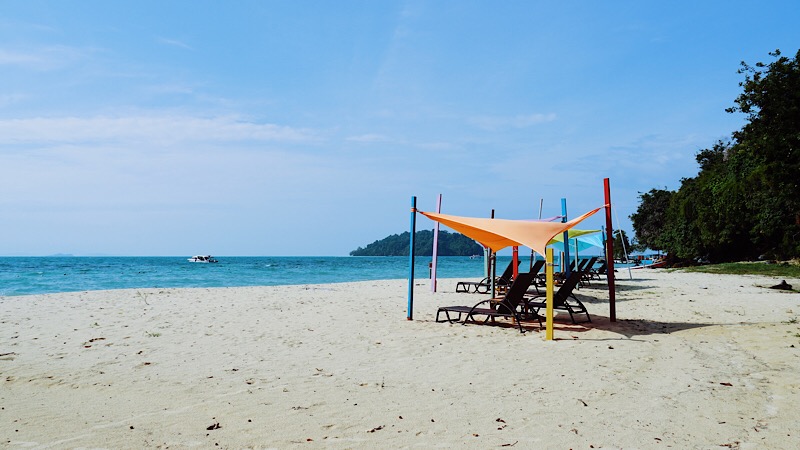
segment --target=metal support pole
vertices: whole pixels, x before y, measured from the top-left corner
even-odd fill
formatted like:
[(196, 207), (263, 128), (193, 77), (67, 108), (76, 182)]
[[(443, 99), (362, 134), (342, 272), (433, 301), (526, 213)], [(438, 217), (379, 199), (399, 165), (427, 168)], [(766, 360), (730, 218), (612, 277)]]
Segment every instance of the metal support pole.
[(545, 339), (549, 341), (554, 339), (554, 325), (553, 321), (554, 311), (554, 286), (553, 265), (554, 267), (553, 258), (553, 248), (547, 248), (546, 251), (546, 326), (546, 335)]
[[(437, 290), (437, 277), (438, 255), (438, 241), (440, 225), (438, 221), (435, 223), (435, 227), (433, 237), (433, 241), (431, 275), (431, 289), (434, 294)], [(442, 194), (439, 194), (438, 199), (436, 211), (437, 213), (441, 213)]]
[(608, 178), (604, 178), (604, 188), (606, 220), (606, 253), (607, 275), (609, 294), (610, 322), (616, 322), (615, 295), (614, 254), (613, 253), (613, 228), (611, 210), (611, 205), (610, 182)]
[(415, 244), (416, 212), (416, 196), (412, 196), (411, 201), (410, 232), (409, 264), (408, 298), (407, 315), (407, 320), (413, 320), (413, 294), (414, 284)]
[[(491, 287), (491, 294), (492, 298), (496, 298), (496, 272), (497, 256), (495, 252), (491, 251), (490, 263), (491, 265), (490, 283)], [(492, 208), (491, 214), (491, 218), (494, 219), (495, 214), (495, 210)]]
[[(565, 279), (569, 277), (571, 272), (570, 265), (569, 242), (568, 230), (563, 232), (563, 239), (564, 257), (562, 263), (564, 265), (564, 269)], [(562, 211), (562, 223), (567, 223), (567, 210), (566, 199), (562, 197), (561, 201)]]
[(517, 246), (513, 246), (512, 255), (512, 259), (513, 271), (512, 275), (515, 280), (518, 277), (519, 273), (518, 274), (519, 264), (519, 251), (518, 253), (519, 247)]

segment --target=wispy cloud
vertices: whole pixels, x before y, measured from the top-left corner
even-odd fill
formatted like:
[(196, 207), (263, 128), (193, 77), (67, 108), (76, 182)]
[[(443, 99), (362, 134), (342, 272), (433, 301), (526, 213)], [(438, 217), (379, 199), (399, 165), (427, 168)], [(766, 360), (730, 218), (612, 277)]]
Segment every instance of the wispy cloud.
[(57, 142), (66, 143), (89, 142), (115, 142), (127, 140), (167, 142), (186, 141), (259, 141), (292, 142), (315, 140), (316, 136), (312, 131), (273, 124), (252, 122), (233, 117), (214, 117), (208, 118), (179, 115), (143, 115), (122, 117), (67, 117), (0, 120), (0, 144), (7, 144)]
[(353, 136), (345, 138), (347, 141), (364, 143), (368, 143), (387, 142), (391, 140), (387, 136), (379, 134), (364, 134), (362, 135)]
[(44, 71), (56, 69), (73, 63), (86, 57), (92, 50), (83, 49), (79, 48), (61, 45), (47, 46), (23, 50), (4, 49), (0, 48), (0, 66), (12, 66), (28, 69)]
[(20, 102), (25, 100), (29, 96), (21, 94), (4, 94), (0, 96), (0, 107), (6, 107)]
[(519, 129), (531, 127), (540, 124), (555, 121), (557, 117), (555, 113), (538, 113), (534, 114), (509, 116), (478, 116), (468, 119), (468, 122), (477, 127), (485, 130), (494, 131), (512, 128), (513, 129)]
[(157, 37), (158, 42), (171, 46), (177, 47), (189, 50), (195, 50), (191, 46), (182, 41), (163, 37)]

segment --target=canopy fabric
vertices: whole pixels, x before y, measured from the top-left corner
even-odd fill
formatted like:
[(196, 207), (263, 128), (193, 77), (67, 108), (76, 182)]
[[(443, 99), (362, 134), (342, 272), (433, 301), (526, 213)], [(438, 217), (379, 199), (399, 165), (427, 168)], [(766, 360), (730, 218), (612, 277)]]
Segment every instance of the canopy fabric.
[[(569, 246), (571, 252), (583, 252), (595, 247), (603, 248), (604, 246), (601, 233), (599, 234), (601, 230), (579, 230), (575, 228), (568, 230)], [(563, 246), (563, 233), (560, 233), (551, 240), (548, 245), (551, 246)]]
[(540, 219), (531, 219), (530, 221), (550, 222), (562, 219), (563, 216), (554, 216), (552, 217)]
[[(577, 238), (596, 233), (598, 233), (602, 230), (591, 230), (577, 229), (573, 228), (568, 230), (568, 239), (572, 240)], [(557, 235), (551, 240), (550, 244), (557, 242), (563, 242), (563, 233)]]
[(495, 252), (510, 246), (525, 246), (543, 255), (548, 244), (556, 235), (575, 226), (582, 221), (599, 211), (603, 207), (599, 207), (567, 222), (546, 222), (519, 220), (479, 218), (456, 216), (418, 211), (423, 215), (433, 220), (443, 224), (477, 241)]
[[(604, 244), (601, 235), (597, 234), (593, 235), (586, 235), (571, 239), (568, 240), (569, 244), (570, 252), (577, 251), (584, 252), (593, 248), (603, 248)], [(553, 240), (550, 241), (549, 246), (560, 248), (563, 246), (563, 239), (558, 239), (560, 236), (556, 236)]]

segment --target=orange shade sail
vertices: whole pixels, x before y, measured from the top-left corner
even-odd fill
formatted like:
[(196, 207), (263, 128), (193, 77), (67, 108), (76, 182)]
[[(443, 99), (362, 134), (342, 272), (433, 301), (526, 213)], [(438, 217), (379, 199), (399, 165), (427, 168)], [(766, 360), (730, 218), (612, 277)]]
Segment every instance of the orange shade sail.
[(510, 246), (524, 246), (530, 248), (540, 254), (544, 255), (547, 244), (557, 235), (575, 226), (604, 207), (600, 207), (567, 222), (543, 222), (520, 220), (498, 219), (465, 217), (418, 211), (425, 216), (475, 240), (495, 252)]

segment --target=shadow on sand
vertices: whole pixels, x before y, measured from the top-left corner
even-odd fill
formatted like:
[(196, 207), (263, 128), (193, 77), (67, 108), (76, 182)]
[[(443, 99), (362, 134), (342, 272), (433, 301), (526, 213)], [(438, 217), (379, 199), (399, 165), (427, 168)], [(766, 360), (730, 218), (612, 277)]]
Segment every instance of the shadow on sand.
[(671, 322), (637, 319), (619, 319), (615, 322), (611, 322), (608, 317), (592, 315), (592, 323), (582, 324), (588, 328), (602, 330), (617, 334), (624, 338), (631, 339), (639, 336), (660, 335), (667, 335), (676, 332), (705, 327), (725, 325), (720, 323), (703, 323)]
[[(726, 325), (721, 323), (703, 323), (669, 322), (646, 320), (619, 319), (615, 322), (611, 322), (608, 317), (591, 314), (592, 322), (586, 322), (573, 324), (568, 315), (560, 311), (554, 319), (555, 340), (571, 340), (576, 339), (604, 341), (609, 340), (636, 340), (635, 337), (658, 335), (666, 335), (677, 332), (704, 327)], [(484, 323), (469, 323), (465, 326), (493, 326), (515, 330), (519, 330), (518, 325), (510, 320), (497, 320)], [(545, 332), (544, 318), (541, 327), (536, 320), (522, 320), (522, 328), (527, 332)], [(580, 334), (594, 330), (602, 330), (619, 335), (619, 337), (611, 337), (607, 336), (591, 338), (583, 338)], [(461, 321), (457, 324), (462, 325)]]

